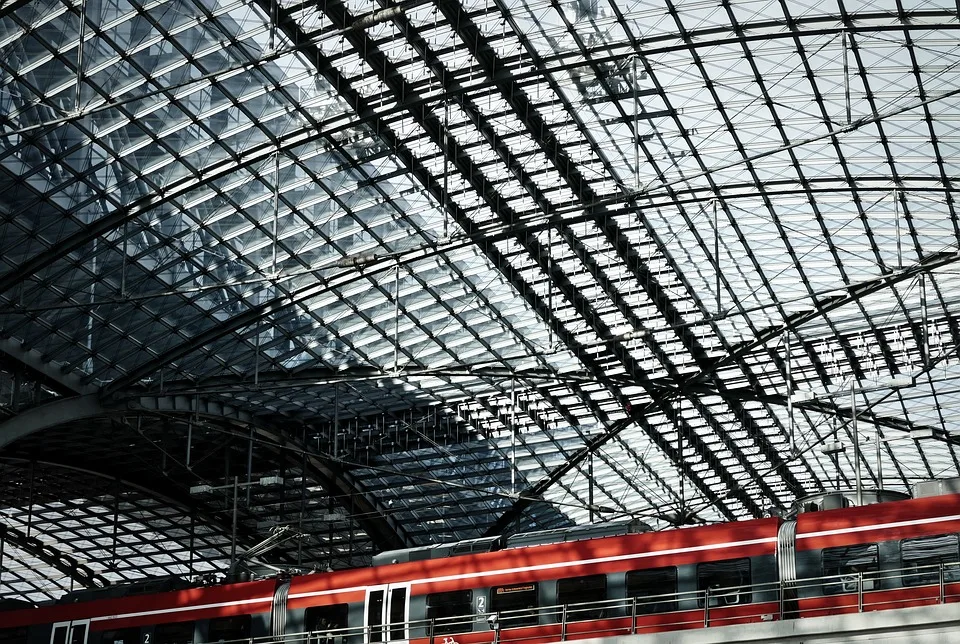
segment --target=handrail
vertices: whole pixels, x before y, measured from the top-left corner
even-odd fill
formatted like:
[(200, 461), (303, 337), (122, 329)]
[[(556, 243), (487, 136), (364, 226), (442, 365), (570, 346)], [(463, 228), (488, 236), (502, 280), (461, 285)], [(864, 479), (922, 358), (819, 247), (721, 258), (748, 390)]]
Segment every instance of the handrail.
[[(543, 629), (555, 629), (554, 635), (564, 642), (574, 633), (579, 637), (630, 634), (690, 626), (695, 623), (704, 627), (734, 622), (779, 620), (814, 615), (893, 608), (905, 601), (943, 604), (949, 601), (960, 601), (960, 587), (950, 588), (950, 584), (960, 584), (960, 562), (940, 562), (935, 564), (898, 569), (801, 578), (785, 583), (779, 581), (672, 593), (528, 608), (495, 613), (489, 612), (445, 618), (431, 618), (377, 626), (373, 628), (403, 627), (412, 640), (426, 640), (431, 644), (458, 644), (457, 638), (467, 633), (489, 633), (486, 644), (519, 644), (535, 636), (527, 634), (531, 626), (538, 626), (537, 638), (542, 638)], [(274, 637), (246, 638), (222, 644), (370, 644), (371, 626), (286, 634), (280, 640)], [(503, 626), (519, 619), (532, 622), (526, 626)], [(908, 599), (898, 599), (897, 591), (915, 591)], [(724, 598), (737, 597), (737, 602), (723, 604)], [(660, 610), (669, 602), (674, 610)], [(750, 602), (738, 600), (750, 596)]]

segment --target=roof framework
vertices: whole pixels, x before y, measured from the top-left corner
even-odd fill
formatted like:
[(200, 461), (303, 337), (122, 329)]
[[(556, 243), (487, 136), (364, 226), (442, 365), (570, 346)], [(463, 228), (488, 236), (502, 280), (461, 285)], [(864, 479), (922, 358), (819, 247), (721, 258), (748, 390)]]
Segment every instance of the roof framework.
[[(953, 197), (960, 138), (960, 46), (957, 6), (941, 2), (699, 2), (695, 0), (441, 0), (405, 2), (253, 0), (29, 0), (0, 6), (0, 490), (0, 597), (41, 601), (72, 589), (152, 576), (222, 574), (232, 566), (308, 569), (364, 564), (375, 551), (614, 518), (640, 518), (656, 526), (739, 519), (787, 510), (799, 497), (856, 483), (905, 491), (920, 480), (956, 476), (958, 297), (955, 290), (960, 229)], [(848, 449), (825, 457), (823, 448), (836, 442)]]

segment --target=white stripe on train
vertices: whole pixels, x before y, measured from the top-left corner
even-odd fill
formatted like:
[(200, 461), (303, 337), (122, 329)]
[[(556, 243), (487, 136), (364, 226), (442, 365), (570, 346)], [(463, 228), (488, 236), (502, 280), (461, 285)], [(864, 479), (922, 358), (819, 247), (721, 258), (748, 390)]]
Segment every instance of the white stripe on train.
[[(509, 574), (556, 569), (570, 566), (598, 564), (621, 560), (634, 560), (658, 556), (665, 556), (693, 552), (745, 546), (777, 542), (776, 536), (767, 538), (640, 553), (583, 560), (579, 560), (453, 575), (404, 581), (400, 583), (413, 585), (461, 580), (468, 577), (479, 578)], [(249, 604), (272, 602), (273, 596), (268, 597), (216, 603), (96, 617), (90, 618), (91, 622), (100, 621), (126, 619), (164, 614), (203, 610)], [(960, 520), (960, 515), (887, 523), (798, 534), (797, 540), (854, 532), (872, 531), (927, 524)], [(332, 589), (289, 594), (288, 599), (303, 598), (335, 594), (365, 591), (365, 585), (356, 587)]]
[(892, 522), (889, 523), (821, 531), (801, 534), (798, 533), (796, 537), (797, 540), (855, 532), (875, 531), (898, 528), (914, 525), (924, 525), (934, 523), (960, 520), (960, 515), (945, 516), (906, 521)]

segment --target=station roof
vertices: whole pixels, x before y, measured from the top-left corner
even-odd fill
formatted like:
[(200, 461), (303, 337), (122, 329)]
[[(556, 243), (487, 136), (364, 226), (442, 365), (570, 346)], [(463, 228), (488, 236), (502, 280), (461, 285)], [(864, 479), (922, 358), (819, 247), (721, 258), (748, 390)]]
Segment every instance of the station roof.
[(0, 14), (0, 598), (42, 601), (75, 589), (170, 575), (202, 578), (236, 569), (305, 570), (364, 565), (378, 551), (609, 520), (639, 520), (655, 528), (783, 514), (808, 494), (857, 485), (909, 491), (917, 482), (958, 475), (958, 224), (953, 184), (960, 171), (960, 28), (954, 3), (647, 0), (294, 1), (290, 0), (6, 0)]

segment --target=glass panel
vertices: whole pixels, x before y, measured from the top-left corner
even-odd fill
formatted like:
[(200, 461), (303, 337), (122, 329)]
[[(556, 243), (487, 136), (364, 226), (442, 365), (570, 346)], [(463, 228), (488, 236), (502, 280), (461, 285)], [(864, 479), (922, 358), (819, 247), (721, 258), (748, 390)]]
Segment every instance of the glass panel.
[(239, 615), (237, 616), (225, 617), (212, 619), (209, 623), (207, 640), (210, 642), (228, 642), (240, 639), (245, 639), (250, 637), (251, 624), (251, 615)]
[(605, 575), (592, 575), (592, 576), (568, 578), (557, 580), (557, 604), (568, 605), (567, 614), (567, 621), (598, 619), (604, 616), (604, 607), (595, 604), (604, 602), (607, 598), (607, 580)]
[(538, 624), (538, 598), (537, 583), (496, 587), (491, 590), (491, 610), (500, 614), (499, 618), (501, 627), (506, 628)]
[(27, 641), (27, 627), (18, 627), (16, 628), (12, 628), (0, 629), (0, 644), (22, 644)]
[(823, 576), (828, 577), (840, 576), (839, 581), (835, 580), (825, 581), (823, 590), (827, 594), (835, 594), (851, 592), (857, 592), (859, 574), (863, 572), (863, 590), (873, 590), (879, 587), (879, 581), (876, 574), (878, 567), (878, 549), (876, 544), (860, 544), (851, 546), (823, 549), (822, 556)]
[(331, 631), (347, 628), (347, 624), (349, 610), (348, 605), (342, 603), (326, 606), (318, 606), (307, 608), (305, 612), (305, 630), (310, 633), (308, 644), (333, 644), (342, 641), (342, 632), (338, 635), (331, 634)]
[(62, 626), (58, 626), (54, 628), (51, 639), (51, 644), (66, 644), (68, 630), (68, 626), (64, 625)]
[(101, 644), (142, 644), (140, 637), (140, 628), (129, 628), (127, 629), (114, 630), (102, 632), (100, 640)]
[(385, 592), (382, 590), (370, 591), (368, 600), (367, 617), (367, 624), (369, 628), (369, 642), (379, 642), (383, 640), (383, 630), (382, 632), (383, 618), (384, 600)]
[(626, 594), (628, 598), (636, 598), (636, 611), (639, 615), (673, 611), (677, 610), (677, 567), (663, 567), (653, 569), (629, 571), (626, 575)]
[(157, 625), (154, 630), (153, 644), (192, 644), (194, 640), (194, 622), (177, 622)]
[(79, 624), (72, 624), (71, 629), (70, 644), (86, 644), (88, 624), (84, 623)]
[(406, 605), (407, 589), (404, 587), (391, 589), (390, 606), (390, 640), (402, 640), (406, 639)]
[[(698, 579), (698, 590), (702, 592), (709, 590), (711, 607), (747, 603), (751, 602), (750, 583), (750, 559), (737, 559), (699, 564), (697, 569)], [(698, 600), (699, 606), (704, 606), (702, 595)]]
[(473, 610), (472, 606), (473, 594), (471, 590), (462, 590), (431, 594), (426, 597), (427, 607), (426, 618), (434, 622), (434, 634), (439, 635), (468, 632), (473, 631)]
[(938, 567), (943, 564), (944, 581), (954, 582), (960, 579), (960, 572), (957, 565), (960, 560), (958, 545), (958, 534), (948, 534), (931, 537), (912, 539), (906, 539), (901, 542), (901, 559), (903, 571), (903, 585), (912, 586), (939, 583), (940, 572)]

